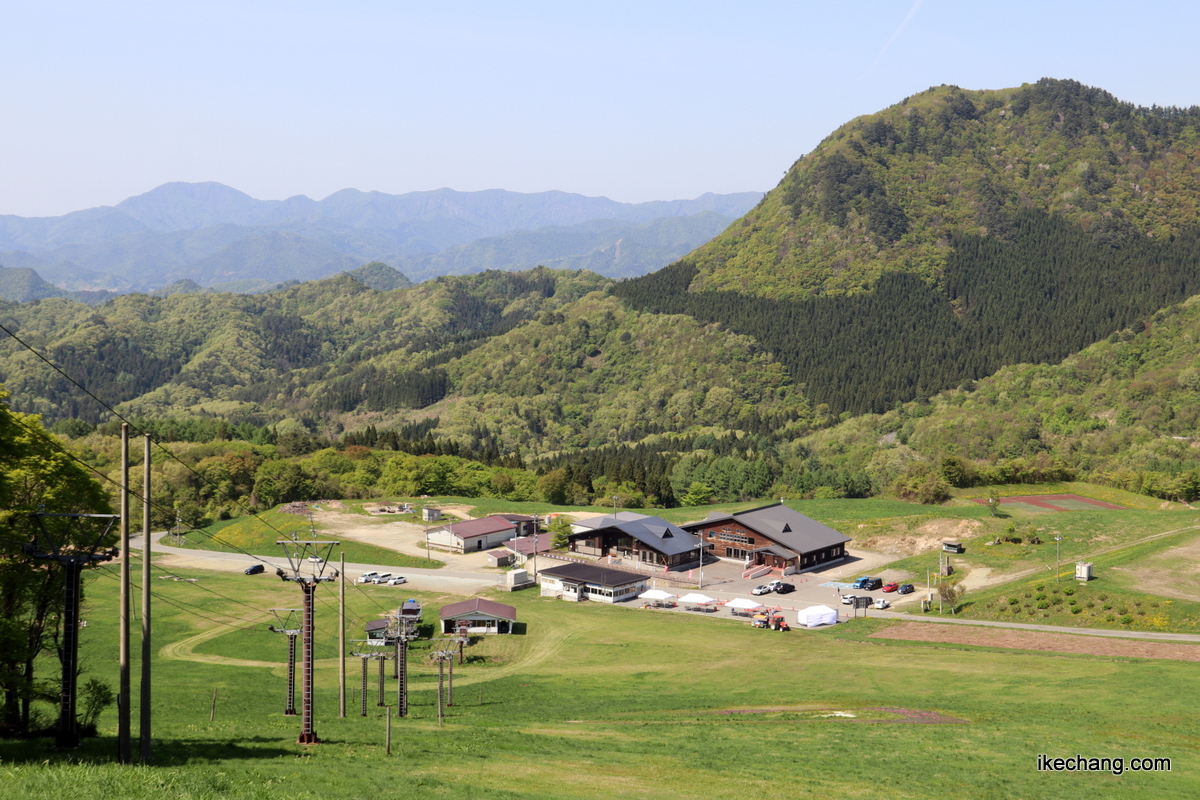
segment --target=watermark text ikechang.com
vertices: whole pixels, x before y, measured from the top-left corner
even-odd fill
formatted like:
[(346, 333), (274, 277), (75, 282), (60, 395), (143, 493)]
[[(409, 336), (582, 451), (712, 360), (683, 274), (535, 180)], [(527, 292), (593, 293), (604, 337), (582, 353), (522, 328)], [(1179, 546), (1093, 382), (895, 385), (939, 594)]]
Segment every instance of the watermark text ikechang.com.
[(1121, 775), (1125, 772), (1170, 772), (1172, 768), (1171, 759), (1164, 757), (1135, 757), (1127, 759), (1120, 757), (1109, 757), (1091, 758), (1080, 755), (1065, 757), (1052, 757), (1039, 753), (1037, 760), (1037, 769), (1041, 772), (1108, 772), (1114, 775)]

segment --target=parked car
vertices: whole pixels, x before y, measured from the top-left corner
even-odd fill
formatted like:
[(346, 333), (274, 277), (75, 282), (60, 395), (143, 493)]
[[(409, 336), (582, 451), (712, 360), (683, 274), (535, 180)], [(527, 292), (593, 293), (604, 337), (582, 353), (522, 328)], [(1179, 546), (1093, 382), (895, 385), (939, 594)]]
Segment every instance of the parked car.
[(882, 579), (876, 578), (870, 578), (862, 587), (858, 587), (870, 591), (881, 589), (883, 585)]
[(780, 594), (786, 594), (795, 591), (796, 587), (792, 584), (788, 583), (780, 582), (780, 586), (776, 587), (775, 591)]
[(392, 573), (388, 572), (384, 572), (377, 575), (370, 581), (373, 583), (379, 585), (385, 584), (388, 580), (392, 578)]
[(776, 579), (776, 580), (769, 581), (766, 585), (773, 591), (778, 591), (783, 584), (781, 580)]
[(906, 583), (899, 586), (896, 593), (903, 595), (915, 592), (914, 586), (910, 583)]
[(853, 605), (854, 601), (857, 596), (850, 594), (848, 595), (841, 595), (841, 603), (848, 605)]
[(386, 581), (386, 585), (394, 586), (403, 584), (407, 582), (405, 577), (401, 576), (395, 576)]
[(752, 594), (756, 596), (764, 595), (769, 593), (773, 590), (770, 586), (766, 585), (761, 585), (756, 587), (752, 590)]
[(323, 563), (324, 559), (316, 555), (308, 556), (308, 561), (316, 564)]
[(852, 589), (861, 589), (865, 588), (868, 583), (872, 581), (872, 578), (869, 576), (865, 576), (856, 580), (852, 585)]
[(875, 609), (884, 610), (890, 606), (890, 602), (883, 598), (878, 598), (873, 605)]
[(364, 583), (372, 583), (377, 576), (378, 578), (378, 572), (374, 571), (362, 572), (355, 582), (360, 584)]
[(247, 567), (244, 571), (244, 574), (249, 575), (254, 575), (263, 573), (265, 569), (264, 565), (260, 563)]
[(886, 593), (894, 592), (898, 590), (899, 584), (895, 582), (891, 582), (886, 584), (882, 586), (882, 591)]

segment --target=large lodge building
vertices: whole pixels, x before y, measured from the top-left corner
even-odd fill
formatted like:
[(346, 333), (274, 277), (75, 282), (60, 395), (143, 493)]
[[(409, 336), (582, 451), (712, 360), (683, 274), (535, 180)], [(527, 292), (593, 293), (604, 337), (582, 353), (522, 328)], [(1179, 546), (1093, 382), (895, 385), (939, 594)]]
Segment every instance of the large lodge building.
[(700, 537), (709, 553), (718, 557), (742, 561), (748, 566), (767, 566), (788, 574), (839, 561), (846, 556), (845, 545), (850, 538), (829, 527), (791, 509), (781, 503), (734, 513), (715, 512), (703, 521), (683, 524), (682, 528)]

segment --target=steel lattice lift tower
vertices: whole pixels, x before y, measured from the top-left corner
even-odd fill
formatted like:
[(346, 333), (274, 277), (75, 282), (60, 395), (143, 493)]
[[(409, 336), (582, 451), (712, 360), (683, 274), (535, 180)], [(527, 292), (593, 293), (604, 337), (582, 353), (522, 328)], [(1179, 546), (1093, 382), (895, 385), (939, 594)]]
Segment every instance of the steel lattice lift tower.
[(438, 698), (438, 716), (439, 726), (443, 725), (444, 713), (444, 692), (445, 668), (448, 661), (451, 665), (451, 700), (450, 705), (452, 705), (452, 666), (455, 653), (451, 650), (438, 650), (430, 653), (429, 657), (438, 663), (439, 671)]
[[(56, 561), (64, 566), (64, 598), (62, 656), (62, 683), (60, 695), (60, 712), (56, 735), (56, 748), (73, 749), (79, 746), (79, 734), (76, 714), (77, 694), (79, 627), (82, 570), (87, 564), (113, 560), (118, 552), (109, 539), (113, 527), (120, 517), (108, 514), (58, 514), (38, 512), (30, 515), (36, 526), (35, 541), (25, 545), (24, 552), (35, 558)], [(60, 529), (52, 533), (50, 528)]]
[(387, 615), (388, 625), (386, 637), (395, 647), (394, 676), (397, 680), (397, 717), (406, 717), (408, 713), (408, 643), (419, 638), (417, 627), (420, 617), (404, 611), (404, 607)]
[(303, 541), (295, 539), (275, 542), (282, 547), (289, 564), (288, 571), (278, 567), (276, 573), (282, 580), (297, 582), (303, 591), (302, 657), (301, 731), (298, 740), (299, 744), (316, 744), (320, 741), (315, 732), (313, 724), (314, 601), (316, 588), (320, 583), (333, 581), (341, 577), (336, 569), (328, 576), (324, 574), (332, 549), (341, 542), (335, 541)]
[(302, 610), (294, 609), (271, 609), (279, 624), (267, 626), (270, 631), (287, 635), (289, 647), (289, 652), (287, 674), (287, 699), (284, 716), (296, 716), (295, 699), (296, 637), (302, 633), (301, 620)]

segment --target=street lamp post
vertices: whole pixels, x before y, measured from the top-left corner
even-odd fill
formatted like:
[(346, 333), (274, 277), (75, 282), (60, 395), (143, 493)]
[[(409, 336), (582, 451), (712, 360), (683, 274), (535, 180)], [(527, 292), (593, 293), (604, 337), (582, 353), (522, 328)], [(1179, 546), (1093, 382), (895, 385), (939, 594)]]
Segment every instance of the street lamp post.
[(1061, 564), (1061, 542), (1063, 537), (1060, 535), (1055, 535), (1056, 545), (1056, 582), (1060, 582)]

